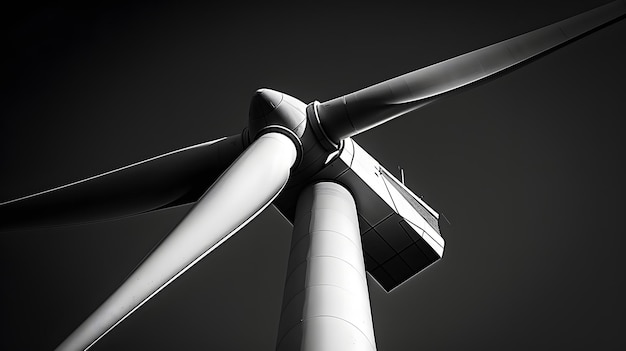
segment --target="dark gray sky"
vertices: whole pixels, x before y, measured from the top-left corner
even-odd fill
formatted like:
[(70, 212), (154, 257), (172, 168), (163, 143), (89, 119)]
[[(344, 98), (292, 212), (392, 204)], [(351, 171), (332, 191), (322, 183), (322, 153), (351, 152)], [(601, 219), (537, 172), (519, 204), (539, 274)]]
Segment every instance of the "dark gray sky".
[[(373, 319), (380, 351), (433, 350), (624, 349), (625, 281), (623, 252), (626, 242), (623, 220), (625, 188), (623, 183), (626, 58), (626, 20), (588, 36), (500, 79), (431, 105), (356, 137), (357, 141), (391, 171), (404, 167), (407, 185), (452, 222), (440, 224), (447, 244), (444, 259), (388, 295), (370, 280)], [(453, 1), (430, 3), (409, 2), (272, 4), (184, 5), (131, 3), (78, 10), (52, 7), (30, 8), (4, 14), (6, 22), (0, 131), (0, 201), (54, 187), (185, 146), (240, 132), (246, 126), (249, 98), (258, 87), (271, 87), (307, 101), (325, 100), (557, 21), (600, 5), (607, 1)], [(291, 227), (271, 207), (229, 241), (196, 265), (102, 339), (92, 350), (272, 350), (275, 343)], [(176, 224), (186, 210), (182, 208), (116, 221), (41, 230), (25, 230), (0, 234), (2, 278), (1, 349), (53, 349), (119, 285), (150, 248)]]

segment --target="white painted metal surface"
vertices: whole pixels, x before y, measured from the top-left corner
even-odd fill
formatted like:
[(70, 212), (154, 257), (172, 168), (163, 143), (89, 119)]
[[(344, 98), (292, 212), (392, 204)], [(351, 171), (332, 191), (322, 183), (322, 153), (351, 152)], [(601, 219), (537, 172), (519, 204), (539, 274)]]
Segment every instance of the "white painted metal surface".
[(272, 202), (288, 180), (291, 168), (296, 158), (296, 148), (289, 138), (279, 133), (268, 133), (260, 137), (252, 144), (242, 154), (209, 189), (172, 232), (129, 277), (116, 292), (112, 295), (59, 346), (56, 350), (83, 350), (87, 349), (158, 292), (246, 224)]
[(337, 183), (320, 182), (306, 188), (299, 197), (295, 220), (277, 344), (277, 351), (370, 351), (376, 349), (356, 207), (353, 197), (347, 189)]

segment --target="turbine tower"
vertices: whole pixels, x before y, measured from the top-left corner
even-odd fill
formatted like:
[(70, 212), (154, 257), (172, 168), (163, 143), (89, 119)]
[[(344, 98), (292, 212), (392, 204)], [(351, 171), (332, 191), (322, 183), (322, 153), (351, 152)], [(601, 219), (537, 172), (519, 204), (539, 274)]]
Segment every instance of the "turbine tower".
[(411, 191), (354, 141), (351, 137), (437, 100), (498, 77), (624, 16), (626, 3), (620, 0), (556, 23), (327, 101), (306, 103), (284, 93), (265, 88), (257, 90), (250, 102), (248, 125), (242, 133), (178, 150), (76, 182), (0, 204), (1, 229), (81, 223), (140, 214), (184, 204), (194, 204), (177, 226), (128, 277), (122, 285), (56, 349), (85, 351), (161, 290), (229, 238), (272, 203), (293, 226), (293, 231), (276, 350), (376, 350), (367, 284), (367, 271), (385, 291), (390, 292), (441, 258), (444, 250), (444, 241), (439, 230), (439, 214)]

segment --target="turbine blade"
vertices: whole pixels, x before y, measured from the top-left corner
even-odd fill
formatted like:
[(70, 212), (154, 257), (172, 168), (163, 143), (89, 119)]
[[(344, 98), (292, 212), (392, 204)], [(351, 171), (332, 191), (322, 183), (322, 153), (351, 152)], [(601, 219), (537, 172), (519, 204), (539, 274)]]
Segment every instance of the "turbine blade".
[(244, 147), (241, 135), (234, 135), (177, 150), (98, 175), (62, 186), (6, 202), (0, 203), (0, 230), (81, 223), (128, 216), (188, 203), (195, 202), (239, 154), (243, 151)]
[(608, 4), (553, 24), (471, 52), (435, 64), (374, 85), (350, 94), (339, 97), (317, 105), (317, 113), (321, 126), (330, 140), (336, 143), (345, 138), (355, 135), (459, 90), (471, 86), (475, 83), (511, 70), (542, 54), (546, 53), (624, 16), (626, 12), (626, 1), (615, 1)]
[(176, 227), (137, 268), (118, 289), (59, 346), (56, 350), (86, 350), (153, 296), (245, 225), (273, 201), (287, 182), (297, 153), (293, 142), (283, 134), (275, 133), (268, 133), (261, 136), (245, 150), (242, 154), (217, 180)]

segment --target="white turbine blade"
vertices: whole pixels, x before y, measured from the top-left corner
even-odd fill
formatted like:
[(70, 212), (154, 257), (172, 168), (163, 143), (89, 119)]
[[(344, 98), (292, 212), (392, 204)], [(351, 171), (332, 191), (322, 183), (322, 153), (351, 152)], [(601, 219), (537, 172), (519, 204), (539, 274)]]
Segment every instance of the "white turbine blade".
[(123, 217), (188, 203), (195, 202), (244, 149), (241, 135), (234, 135), (184, 148), (62, 186), (6, 202), (0, 202), (0, 230), (79, 223)]
[(293, 142), (282, 134), (273, 132), (262, 135), (244, 151), (241, 155), (219, 178), (202, 197), (178, 225), (110, 297), (69, 336), (57, 349), (67, 351), (86, 350), (153, 296), (245, 225), (272, 202), (286, 184), (297, 155), (296, 149)]
[(345, 138), (355, 135), (450, 94), (511, 70), (567, 43), (624, 16), (626, 12), (626, 2), (622, 0), (613, 2), (559, 22), (447, 60), (403, 75), (317, 105), (317, 113), (324, 132), (330, 140), (336, 143)]

